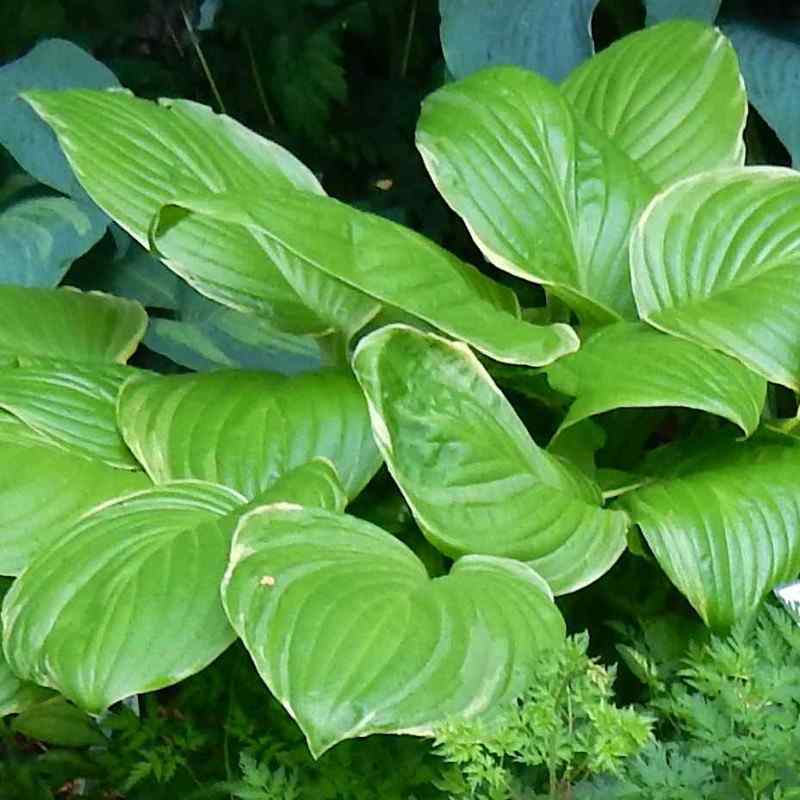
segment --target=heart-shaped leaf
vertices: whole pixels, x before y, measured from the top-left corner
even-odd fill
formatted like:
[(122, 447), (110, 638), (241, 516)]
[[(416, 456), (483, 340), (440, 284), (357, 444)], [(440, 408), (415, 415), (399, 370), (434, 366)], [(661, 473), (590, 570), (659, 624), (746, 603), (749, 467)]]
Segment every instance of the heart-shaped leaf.
[(603, 509), (599, 488), (571, 466), (536, 446), (514, 410), (467, 347), (402, 326), (391, 326), (372, 333), (361, 341), (354, 357), (354, 369), (368, 400), (375, 438), (391, 472), (405, 496), (425, 536), (441, 551), (453, 557), (475, 553), (513, 558), (530, 563), (558, 595), (581, 588), (607, 572), (625, 548), (626, 515)]
[(11, 413), (53, 443), (70, 451), (122, 469), (140, 469), (139, 465), (123, 441), (116, 424), (116, 402), (120, 387), (136, 370), (120, 365), (89, 365), (77, 363), (69, 366), (63, 365), (0, 369), (0, 407)]
[(546, 285), (586, 320), (606, 322), (620, 318), (636, 318), (628, 270), (627, 242), (630, 229), (654, 190), (635, 163), (602, 133), (577, 115), (556, 86), (540, 76), (513, 67), (490, 68), (439, 90), (425, 100), (417, 131), (417, 144), (430, 175), (449, 205), (462, 217), (485, 257), (494, 265), (521, 278)]
[(146, 312), (138, 303), (98, 293), (85, 293), (70, 289), (50, 289), (9, 286), (0, 286), (0, 350), (10, 354), (61, 358), (74, 361), (107, 362), (125, 363), (136, 349), (145, 331), (147, 320)]
[(304, 274), (321, 270), (344, 281), (467, 342), (494, 359), (508, 363), (542, 365), (578, 348), (578, 338), (568, 325), (535, 326), (520, 320), (516, 295), (414, 231), (380, 217), (362, 212), (332, 199), (288, 189), (279, 193), (262, 192), (244, 204), (234, 195), (209, 195), (178, 199), (175, 203), (196, 213), (247, 227), (274, 261), (296, 265)]
[(504, 559), (473, 556), (458, 560), (448, 576), (431, 581), (421, 561), (401, 542), (379, 528), (353, 517), (281, 503), (244, 516), (235, 538), (221, 595), (230, 621), (246, 645), (265, 683), (301, 726), (315, 757), (342, 740), (380, 732), (432, 735), (435, 727), (453, 716), (470, 717), (492, 709), (515, 696), (534, 678), (531, 667), (538, 650), (558, 644), (564, 636), (564, 624), (544, 581), (527, 565)]
[(745, 153), (743, 132), (747, 114), (747, 100), (735, 52), (730, 41), (717, 29), (689, 19), (665, 23), (624, 37), (574, 71), (562, 86), (567, 98), (583, 116), (613, 139), (615, 145), (627, 153), (657, 185), (665, 186), (679, 179), (705, 170), (743, 165)]
[[(161, 207), (178, 194), (232, 191), (248, 201), (263, 188), (296, 188), (313, 193), (323, 193), (315, 175), (286, 150), (254, 133), (227, 116), (214, 114), (209, 108), (188, 101), (170, 100), (155, 104), (121, 92), (72, 91), (66, 92), (32, 92), (24, 95), (37, 113), (53, 128), (76, 175), (97, 204), (141, 244), (148, 247), (150, 224)], [(332, 323), (350, 332), (366, 322), (379, 308), (372, 300), (323, 275), (314, 278), (324, 284), (332, 302), (329, 308), (331, 319), (322, 320), (310, 311), (281, 273), (245, 231), (210, 218), (184, 215), (172, 217), (159, 240), (159, 251), (166, 265), (207, 296), (239, 310), (258, 312), (282, 329), (294, 332), (323, 333)]]
[(800, 317), (795, 311), (800, 305), (800, 218), (796, 212), (800, 201), (800, 174), (778, 167), (734, 169), (705, 173), (678, 183), (654, 199), (642, 217), (631, 239), (631, 268), (633, 285), (640, 316), (657, 328), (730, 354), (770, 381), (800, 390)]
[(127, 444), (156, 483), (191, 478), (223, 484), (251, 499), (287, 471), (318, 457), (326, 457), (335, 465), (350, 498), (355, 497), (377, 471), (381, 460), (372, 438), (368, 413), (360, 388), (350, 375), (336, 372), (307, 373), (289, 378), (264, 372), (224, 371), (193, 375), (135, 377), (125, 384), (118, 399), (118, 425)]
[(565, 358), (548, 368), (549, 380), (558, 391), (577, 397), (561, 425), (560, 432), (588, 417), (619, 408), (676, 406), (698, 409), (727, 418), (750, 436), (757, 428), (766, 394), (766, 381), (733, 359), (689, 341), (666, 335), (640, 323), (619, 323), (600, 330), (586, 341), (579, 352)]
[(781, 583), (795, 578), (800, 570), (800, 499), (796, 477), (800, 468), (800, 447), (789, 438), (741, 443), (705, 442), (699, 457), (682, 457), (681, 450), (670, 460), (674, 466), (652, 483), (627, 494), (620, 501), (639, 525), (659, 564), (708, 625), (721, 631), (754, 613), (766, 593)]
[(94, 506), (120, 496), (143, 490), (152, 485), (144, 473), (115, 469), (105, 464), (70, 453), (54, 445), (10, 415), (0, 416), (0, 575), (18, 575), (37, 552), (51, 548), (78, 518)]

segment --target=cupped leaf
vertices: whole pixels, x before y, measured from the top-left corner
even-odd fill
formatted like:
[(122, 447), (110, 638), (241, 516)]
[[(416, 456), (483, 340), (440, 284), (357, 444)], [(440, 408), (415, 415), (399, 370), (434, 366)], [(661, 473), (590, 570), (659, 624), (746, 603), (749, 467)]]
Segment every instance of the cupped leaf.
[(441, 551), (454, 557), (474, 553), (513, 558), (530, 563), (558, 594), (576, 590), (603, 575), (615, 562), (625, 548), (626, 515), (603, 509), (600, 490), (572, 466), (536, 446), (514, 410), (467, 347), (401, 326), (391, 326), (369, 335), (359, 344), (354, 357), (354, 368), (368, 401), (376, 441), (391, 472), (405, 496), (425, 536)]
[(515, 561), (478, 555), (459, 559), (448, 576), (431, 581), (421, 561), (405, 545), (381, 529), (353, 517), (280, 503), (245, 516), (234, 538), (230, 565), (222, 586), (223, 603), (233, 626), (245, 643), (265, 683), (303, 729), (313, 756), (318, 756), (341, 740), (377, 733), (402, 733), (429, 736), (450, 717), (471, 717), (491, 710), (519, 693), (533, 679), (532, 666), (538, 651), (558, 644), (564, 637), (564, 624), (545, 583), (530, 567)]
[(126, 696), (170, 685), (206, 666), (235, 639), (219, 604), (218, 588), (226, 563), (231, 539), (222, 528), (213, 523), (244, 503), (244, 498), (233, 490), (207, 483), (187, 482), (152, 489), (101, 506), (82, 517), (60, 541), (38, 554), (6, 595), (2, 612), (4, 648), (9, 664), (18, 675), (57, 690), (88, 712), (99, 713)]
[(800, 175), (788, 169), (775, 168), (743, 168), (705, 173), (678, 183), (654, 199), (642, 217), (631, 239), (631, 268), (633, 287), (640, 316), (655, 327), (733, 356), (770, 381), (800, 390), (800, 317), (796, 310), (800, 305), (800, 218), (796, 212), (800, 198)]
[(135, 351), (145, 331), (148, 316), (138, 303), (94, 292), (86, 293), (71, 289), (50, 289), (8, 286), (0, 286), (0, 350), (12, 355), (56, 357), (74, 361), (124, 363)]
[(548, 376), (554, 388), (576, 398), (561, 426), (560, 432), (591, 416), (619, 408), (672, 406), (694, 408), (727, 418), (750, 436), (758, 426), (766, 394), (766, 381), (735, 360), (689, 341), (664, 334), (640, 323), (620, 323), (600, 330), (586, 341), (579, 352), (565, 358), (548, 368)]
[(67, 450), (122, 469), (141, 469), (123, 440), (116, 423), (116, 399), (122, 385), (136, 370), (119, 365), (88, 365), (77, 363), (70, 365), (43, 366), (0, 369), (0, 407), (11, 413), (53, 443)]
[(192, 478), (228, 485), (251, 499), (287, 471), (316, 457), (325, 457), (335, 465), (349, 496), (354, 498), (376, 472), (381, 460), (372, 438), (366, 405), (356, 382), (348, 374), (331, 371), (287, 377), (263, 372), (222, 371), (213, 373), (175, 376), (145, 376), (133, 378), (123, 386), (118, 402), (118, 422), (125, 441), (156, 483)]
[(710, 23), (715, 20), (721, 5), (721, 0), (644, 0), (647, 11), (646, 21), (648, 25), (654, 25), (674, 18), (687, 19), (695, 19)]
[(683, 593), (708, 625), (721, 631), (753, 614), (766, 593), (781, 583), (795, 578), (800, 570), (800, 498), (796, 477), (800, 468), (800, 447), (789, 439), (737, 443), (706, 442), (697, 455), (661, 459), (672, 468), (663, 471), (656, 481), (623, 495), (621, 502), (641, 529), (655, 557), (676, 587)]
[(735, 52), (730, 42), (718, 29), (688, 19), (663, 24), (624, 37), (572, 73), (562, 87), (567, 98), (582, 115), (612, 138), (615, 144), (632, 158), (655, 183), (662, 186), (704, 170), (743, 165), (745, 153), (743, 132), (747, 114), (747, 100)]
[(591, 33), (591, 18), (598, 0), (562, 0), (558, 4), (545, 0), (494, 0), (488, 4), (485, 0), (440, 0), (441, 24), (441, 39), (447, 66), (456, 78), (462, 78), (475, 71), (491, 65), (513, 65), (527, 68), (540, 73), (553, 80), (560, 80), (582, 61), (590, 57), (594, 51)]
[(51, 288), (57, 286), (75, 259), (87, 252), (103, 235), (107, 227), (107, 219), (98, 210), (64, 197), (43, 196), (23, 199), (4, 209), (0, 215), (0, 283), (22, 286)]
[(103, 463), (72, 454), (54, 445), (13, 417), (9, 415), (0, 417), (0, 575), (18, 575), (38, 552), (48, 549), (63, 536), (73, 523), (94, 506), (120, 496), (143, 490), (152, 485), (144, 473), (115, 469)]
[(176, 204), (197, 214), (247, 227), (272, 259), (307, 274), (320, 271), (330, 274), (367, 293), (472, 344), (478, 350), (501, 362), (542, 366), (578, 348), (578, 337), (568, 325), (534, 326), (519, 319), (519, 305), (513, 292), (483, 276), (479, 271), (413, 231), (391, 221), (355, 209), (332, 199), (287, 189), (279, 193), (263, 192), (243, 205), (235, 195), (209, 195), (178, 199)]
[(485, 257), (494, 265), (521, 278), (546, 285), (586, 320), (605, 322), (621, 318), (636, 318), (630, 284), (627, 247), (630, 229), (654, 190), (637, 165), (601, 132), (576, 115), (557, 87), (542, 77), (517, 68), (496, 67), (444, 87), (426, 98), (417, 130), (417, 144), (434, 183), (450, 206), (462, 217)]
[[(313, 193), (323, 193), (315, 175), (286, 150), (254, 133), (227, 116), (214, 114), (209, 108), (189, 101), (171, 100), (157, 104), (120, 92), (71, 91), (67, 92), (32, 92), (24, 95), (38, 114), (53, 128), (75, 173), (95, 202), (138, 242), (147, 247), (150, 224), (161, 207), (178, 194), (231, 191), (247, 202), (263, 188), (296, 188)], [(331, 300), (330, 319), (322, 320), (313, 313), (245, 230), (208, 218), (182, 214), (171, 219), (158, 244), (166, 265), (208, 297), (240, 310), (257, 312), (288, 331), (320, 333), (333, 324), (350, 332), (377, 312), (376, 304), (335, 281), (319, 275)], [(349, 317), (337, 316), (343, 309)]]

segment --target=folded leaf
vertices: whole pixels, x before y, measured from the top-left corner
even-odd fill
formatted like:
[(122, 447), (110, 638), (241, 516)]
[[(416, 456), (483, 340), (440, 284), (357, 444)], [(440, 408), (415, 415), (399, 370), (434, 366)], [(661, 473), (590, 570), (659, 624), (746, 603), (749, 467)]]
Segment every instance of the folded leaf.
[(630, 229), (654, 190), (635, 163), (606, 136), (575, 113), (556, 86), (537, 75), (516, 68), (500, 67), (483, 71), (456, 83), (449, 84), (426, 98), (417, 130), (417, 144), (431, 177), (447, 202), (464, 220), (485, 257), (496, 266), (519, 277), (548, 286), (585, 320), (606, 322), (621, 318), (636, 318), (628, 270), (627, 244)]
[(600, 490), (573, 467), (538, 447), (500, 391), (467, 347), (402, 326), (390, 326), (367, 336), (358, 346), (353, 362), (356, 375), (367, 397), (376, 442), (426, 537), (441, 551), (453, 557), (474, 553), (526, 560), (547, 581), (556, 595), (579, 589), (602, 575), (613, 565), (625, 547), (626, 515), (603, 509)]
[(795, 310), (800, 306), (800, 218), (796, 212), (800, 198), (800, 175), (788, 169), (773, 168), (743, 168), (705, 173), (678, 183), (656, 198), (643, 215), (631, 239), (631, 273), (637, 304), (641, 317), (657, 328), (729, 354), (769, 380), (800, 390), (800, 317)]
[(624, 37), (574, 71), (561, 86), (565, 95), (577, 111), (612, 138), (616, 146), (628, 154), (655, 183), (662, 186), (704, 170), (743, 165), (745, 153), (743, 132), (747, 114), (747, 101), (735, 51), (729, 40), (716, 28), (689, 19), (665, 23)]
[(672, 463), (677, 464), (652, 483), (624, 495), (620, 502), (640, 527), (659, 564), (710, 627), (723, 631), (754, 613), (766, 593), (779, 584), (795, 578), (800, 570), (800, 498), (796, 477), (800, 468), (800, 447), (789, 439), (720, 444), (707, 442), (700, 455), (682, 459), (680, 450)]
[(13, 355), (41, 356), (88, 362), (125, 363), (134, 352), (144, 334), (148, 316), (138, 303), (95, 292), (85, 293), (70, 289), (49, 289), (8, 286), (0, 286), (0, 350)]
[(758, 426), (766, 394), (766, 381), (733, 359), (689, 341), (666, 335), (639, 323), (620, 323), (600, 330), (586, 341), (579, 352), (565, 358), (548, 368), (548, 376), (554, 388), (576, 398), (561, 426), (560, 432), (588, 417), (618, 408), (674, 406), (698, 409), (727, 418), (750, 436)]
[(372, 438), (366, 405), (356, 382), (347, 374), (335, 372), (308, 373), (290, 378), (263, 372), (223, 371), (192, 375), (135, 377), (123, 386), (118, 403), (118, 423), (125, 441), (156, 484), (179, 479), (206, 480), (234, 488), (250, 500), (286, 472), (317, 457), (327, 457), (336, 467), (349, 496), (354, 498), (377, 471), (381, 460)]
[(432, 736), (435, 728), (451, 717), (469, 717), (493, 710), (515, 696), (533, 679), (532, 666), (538, 650), (557, 645), (564, 637), (564, 623), (543, 580), (528, 566), (506, 559), (472, 556), (457, 561), (448, 576), (431, 581), (421, 561), (405, 545), (383, 530), (353, 517), (280, 503), (245, 516), (236, 534), (221, 595), (229, 618), (246, 645), (265, 683), (301, 726), (314, 757), (345, 739), (387, 732)]
[(568, 325), (535, 326), (520, 320), (517, 296), (425, 238), (407, 228), (377, 216), (362, 212), (332, 199), (288, 190), (277, 193), (262, 192), (245, 205), (234, 195), (206, 195), (176, 200), (177, 205), (199, 214), (247, 227), (273, 260), (310, 275), (309, 270), (326, 272), (393, 306), (411, 314), (468, 343), (494, 359), (508, 363), (542, 365), (578, 348), (578, 338)]

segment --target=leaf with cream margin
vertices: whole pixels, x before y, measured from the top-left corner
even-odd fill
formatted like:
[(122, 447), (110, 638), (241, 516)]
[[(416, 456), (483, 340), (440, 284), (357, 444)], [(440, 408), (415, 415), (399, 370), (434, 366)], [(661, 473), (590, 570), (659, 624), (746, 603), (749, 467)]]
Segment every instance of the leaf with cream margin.
[(145, 332), (148, 317), (143, 307), (135, 302), (95, 292), (81, 292), (70, 288), (53, 289), (6, 286), (0, 286), (0, 352), (15, 356), (41, 356), (88, 362), (123, 363), (134, 353)]
[(631, 274), (636, 301), (641, 317), (656, 328), (730, 355), (770, 381), (800, 391), (800, 262), (800, 173), (777, 167), (742, 168), (705, 173), (679, 182), (654, 199), (641, 218), (631, 238)]
[(576, 397), (560, 427), (559, 433), (590, 416), (621, 408), (668, 407), (687, 407), (722, 416), (740, 427), (747, 436), (758, 428), (766, 394), (766, 381), (732, 358), (689, 341), (664, 334), (640, 323), (619, 323), (599, 330), (586, 341), (578, 352), (565, 358), (548, 368), (548, 377), (554, 389)]
[(238, 195), (208, 195), (176, 199), (174, 204), (195, 213), (249, 228), (273, 261), (294, 264), (307, 274), (321, 270), (468, 343), (486, 355), (501, 362), (541, 366), (577, 349), (578, 337), (567, 324), (539, 326), (522, 321), (515, 293), (484, 276), (481, 272), (419, 234), (403, 226), (328, 198), (287, 189), (279, 193), (265, 191), (243, 203)]
[(279, 503), (247, 514), (234, 536), (230, 565), (222, 585), (223, 602), (232, 624), (247, 647), (264, 682), (302, 728), (315, 758), (342, 740), (383, 732), (433, 736), (436, 728), (451, 717), (466, 718), (493, 711), (512, 699), (534, 679), (533, 666), (537, 653), (562, 642), (566, 628), (546, 583), (529, 566), (512, 560), (473, 555), (456, 561), (449, 575), (431, 580), (421, 561), (409, 548), (379, 527), (347, 515)]
[(795, 579), (800, 569), (800, 497), (796, 477), (800, 468), (800, 446), (786, 437), (738, 443), (713, 440), (695, 446), (696, 454), (685, 456), (679, 445), (675, 456), (663, 454), (671, 468), (662, 469), (656, 480), (623, 496), (620, 502), (640, 527), (657, 561), (709, 626), (721, 632), (754, 614), (766, 593), (781, 583)]
[(205, 480), (229, 486), (251, 500), (285, 472), (317, 457), (328, 458), (335, 466), (349, 497), (354, 498), (379, 469), (381, 459), (373, 440), (366, 403), (355, 380), (349, 374), (329, 371), (286, 377), (265, 372), (223, 371), (211, 373), (171, 376), (139, 376), (124, 384), (118, 400), (118, 425), (127, 444), (156, 484), (179, 479)]
[[(235, 191), (248, 200), (265, 188), (293, 188), (317, 194), (324, 193), (314, 174), (282, 147), (261, 137), (225, 115), (217, 115), (210, 108), (185, 100), (161, 100), (159, 104), (137, 98), (126, 92), (73, 90), (64, 92), (28, 92), (24, 96), (40, 117), (52, 127), (73, 170), (92, 199), (141, 245), (148, 247), (150, 224), (160, 208), (177, 194)], [(172, 218), (159, 239), (159, 253), (168, 267), (205, 295), (235, 309), (259, 313), (281, 329), (299, 333), (324, 333), (332, 324), (352, 334), (379, 310), (375, 302), (324, 276), (314, 276), (317, 283), (324, 283), (330, 307), (311, 310), (246, 231), (212, 218), (184, 215)], [(328, 313), (330, 319), (322, 319), (313, 312)]]
[(584, 321), (605, 323), (622, 318), (635, 319), (635, 308), (630, 285), (627, 244), (630, 230), (655, 189), (636, 164), (601, 131), (588, 124), (577, 114), (554, 84), (533, 73), (513, 67), (495, 67), (443, 87), (425, 99), (416, 134), (417, 147), (436, 186), (447, 202), (464, 220), (477, 245), (490, 263), (523, 279), (545, 285), (579, 314)]
[(627, 519), (624, 513), (602, 509), (601, 490), (573, 466), (539, 448), (477, 359), (464, 345), (402, 326), (390, 326), (370, 334), (360, 342), (353, 360), (354, 370), (368, 401), (376, 442), (424, 534), (435, 547), (453, 558), (474, 553), (518, 559), (529, 563), (546, 580), (557, 595), (576, 590), (601, 577), (614, 564), (625, 548)]
[(116, 469), (100, 462), (72, 454), (58, 447), (9, 414), (0, 414), (0, 575), (19, 575), (39, 551), (49, 550), (84, 513), (100, 503), (148, 488), (153, 484), (143, 472)]
[(561, 86), (565, 97), (582, 116), (609, 136), (617, 147), (633, 159), (655, 184), (664, 187), (682, 178), (707, 170), (744, 165), (745, 154), (743, 134), (747, 116), (747, 98), (735, 51), (730, 41), (715, 27), (685, 19), (665, 23), (625, 36), (576, 69)]

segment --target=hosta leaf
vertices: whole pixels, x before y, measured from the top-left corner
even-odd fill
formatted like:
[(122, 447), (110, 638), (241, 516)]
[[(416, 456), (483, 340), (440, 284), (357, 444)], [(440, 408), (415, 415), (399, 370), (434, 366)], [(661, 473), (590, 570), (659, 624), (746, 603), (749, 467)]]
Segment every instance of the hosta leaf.
[(69, 453), (45, 440), (37, 433), (9, 415), (0, 419), (0, 575), (18, 575), (37, 552), (48, 549), (57, 542), (77, 519), (96, 505), (117, 497), (147, 488), (152, 484), (143, 473), (115, 469), (105, 464)]
[(234, 194), (184, 198), (177, 203), (197, 213), (248, 227), (273, 261), (294, 264), (309, 274), (320, 270), (336, 277), (467, 342), (494, 359), (509, 363), (542, 365), (578, 348), (576, 333), (567, 325), (533, 326), (521, 320), (515, 295), (424, 237), (403, 226), (353, 208), (332, 199), (287, 189), (279, 194), (263, 192), (244, 205)]
[(122, 469), (140, 469), (139, 465), (123, 441), (116, 424), (116, 400), (122, 383), (136, 371), (131, 368), (117, 365), (85, 365), (76, 363), (68, 367), (61, 365), (37, 367), (0, 369), (0, 407), (11, 413), (55, 444), (68, 450)]
[(457, 561), (448, 576), (431, 581), (422, 563), (405, 545), (381, 529), (353, 517), (280, 503), (246, 516), (235, 536), (230, 566), (223, 583), (223, 602), (232, 624), (245, 643), (265, 683), (303, 729), (313, 755), (318, 756), (341, 740), (381, 732), (433, 735), (434, 728), (452, 716), (469, 717), (488, 711), (514, 696), (533, 678), (531, 666), (538, 650), (556, 645), (564, 636), (564, 624), (544, 581), (528, 566), (506, 559), (472, 556)]
[(51, 288), (58, 285), (73, 261), (89, 250), (104, 235), (107, 225), (106, 217), (95, 209), (78, 203), (68, 198), (43, 196), (24, 199), (4, 209), (0, 215), (0, 283)]
[[(214, 114), (209, 108), (188, 101), (172, 100), (156, 104), (119, 92), (72, 91), (55, 93), (35, 92), (25, 94), (29, 103), (54, 130), (74, 171), (94, 201), (139, 243), (147, 247), (150, 224), (161, 206), (180, 193), (237, 191), (248, 199), (265, 187), (290, 188), (319, 193), (323, 192), (314, 174), (283, 148), (253, 133), (229, 117)], [(322, 321), (310, 312), (280, 272), (246, 232), (213, 219), (186, 215), (181, 219), (173, 219), (159, 240), (159, 251), (168, 266), (204, 294), (236, 309), (259, 312), (283, 329), (317, 333), (327, 328), (332, 320)], [(334, 320), (341, 327), (361, 325), (377, 311), (377, 305), (335, 281), (327, 280), (328, 293), (353, 316)]]
[(644, 0), (647, 11), (647, 25), (653, 25), (674, 18), (689, 18), (711, 23), (715, 20), (721, 5), (721, 0)]
[(677, 459), (678, 467), (667, 472), (655, 482), (627, 494), (620, 500), (640, 527), (660, 565), (709, 626), (722, 630), (753, 613), (766, 593), (780, 583), (795, 578), (800, 570), (800, 499), (796, 478), (800, 464), (800, 447), (788, 440), (735, 443), (707, 442), (700, 457)]
[(441, 36), (445, 59), (450, 70), (458, 79), (489, 65), (514, 65), (528, 68), (555, 80), (560, 80), (583, 60), (590, 57), (594, 51), (591, 33), (591, 18), (598, 0), (562, 0), (558, 3), (541, 0), (440, 0), (439, 5), (442, 19)]
[(251, 499), (287, 471), (318, 456), (327, 458), (335, 465), (350, 498), (356, 496), (377, 470), (381, 461), (372, 437), (366, 405), (356, 382), (347, 373), (329, 372), (299, 375), (289, 378), (264, 372), (222, 371), (213, 373), (164, 377), (148, 376), (133, 378), (123, 388), (118, 403), (118, 421), (125, 441), (156, 483), (187, 478), (206, 480), (229, 486)]
[(586, 341), (579, 352), (565, 358), (548, 368), (548, 374), (553, 387), (576, 398), (561, 426), (561, 431), (588, 417), (619, 408), (674, 406), (698, 409), (727, 418), (750, 436), (757, 428), (766, 393), (766, 381), (733, 359), (689, 341), (666, 335), (640, 323), (620, 323), (600, 330)]
[(800, 218), (796, 212), (800, 198), (800, 175), (790, 170), (779, 168), (742, 168), (703, 174), (681, 182), (657, 197), (645, 212), (631, 239), (631, 272), (636, 301), (642, 318), (660, 329), (730, 354), (772, 382), (800, 390), (800, 318), (796, 311), (800, 303)]
[(53, 697), (45, 702), (39, 703), (27, 709), (14, 719), (11, 726), (14, 731), (34, 740), (57, 746), (75, 748), (108, 745), (108, 740), (95, 723), (87, 714), (60, 697)]
[(0, 286), (0, 350), (13, 355), (56, 357), (75, 361), (124, 363), (132, 355), (145, 332), (147, 316), (143, 308), (137, 303), (98, 293), (85, 293), (70, 289), (49, 289), (7, 286)]
[(538, 447), (484, 369), (464, 345), (394, 325), (369, 335), (358, 345), (353, 366), (368, 400), (375, 438), (389, 468), (407, 500), (425, 536), (441, 551), (453, 557), (474, 553), (513, 558), (531, 563), (557, 594), (579, 589), (608, 571), (625, 548), (625, 514), (602, 509), (600, 490), (573, 467)]
[(648, 176), (661, 187), (703, 170), (743, 165), (745, 154), (743, 132), (747, 114), (747, 100), (734, 48), (718, 29), (688, 19), (667, 23), (624, 37), (574, 71), (563, 85), (564, 94), (586, 118), (613, 139), (614, 143), (636, 161)]
[(629, 230), (652, 193), (652, 187), (633, 161), (603, 134), (577, 116), (554, 84), (534, 74), (516, 68), (501, 67), (485, 70), (457, 83), (448, 84), (426, 99), (417, 130), (417, 145), (434, 182), (450, 206), (461, 215), (485, 257), (496, 266), (519, 277), (546, 285), (585, 319), (605, 322), (619, 318), (636, 318), (628, 271), (627, 245)]
[(224, 487), (198, 482), (186, 482), (152, 489), (99, 507), (82, 518), (61, 540), (36, 557), (6, 595), (2, 613), (5, 656), (17, 674), (55, 689), (87, 711), (100, 714), (111, 704), (130, 695), (167, 686), (202, 669), (234, 640), (219, 603), (218, 588), (226, 563), (231, 537), (213, 523), (245, 502), (241, 495)]

